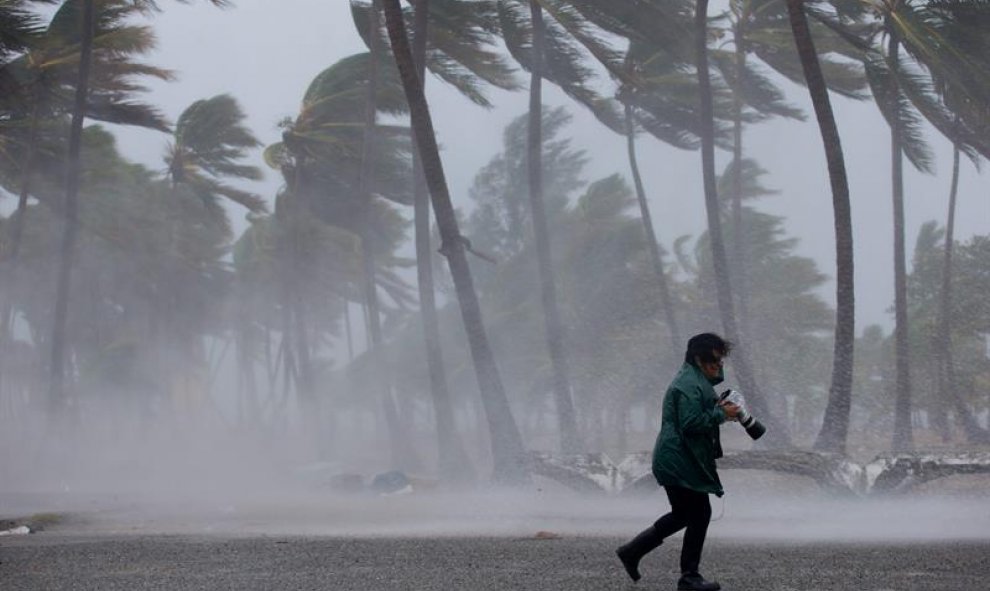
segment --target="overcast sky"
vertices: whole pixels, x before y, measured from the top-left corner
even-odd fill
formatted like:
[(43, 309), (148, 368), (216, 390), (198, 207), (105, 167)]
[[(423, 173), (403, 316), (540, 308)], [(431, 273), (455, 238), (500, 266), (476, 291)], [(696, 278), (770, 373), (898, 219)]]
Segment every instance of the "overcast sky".
[[(303, 92), (316, 74), (339, 59), (365, 49), (354, 30), (347, 0), (237, 0), (235, 9), (219, 10), (203, 0), (193, 5), (163, 2), (165, 10), (151, 21), (158, 36), (158, 51), (147, 61), (177, 71), (177, 81), (154, 85), (148, 100), (159, 106), (173, 120), (193, 101), (225, 92), (235, 96), (248, 114), (248, 124), (265, 145), (279, 140), (278, 121), (296, 114)], [(853, 213), (856, 275), (857, 333), (873, 322), (892, 327), (893, 269), (889, 134), (875, 106), (833, 97), (850, 178)], [(823, 273), (834, 277), (835, 265), (831, 198), (820, 139), (813, 118), (804, 123), (778, 121), (748, 128), (745, 139), (747, 153), (769, 172), (763, 184), (782, 193), (759, 201), (759, 209), (786, 217), (788, 233), (800, 239), (798, 253), (815, 259)], [(527, 93), (491, 92), (496, 108), (489, 112), (472, 105), (432, 78), (428, 80), (428, 97), (455, 206), (469, 208), (467, 192), (476, 171), (501, 149), (502, 128), (527, 108)], [(668, 248), (678, 236), (703, 232), (705, 221), (699, 153), (676, 151), (644, 136), (639, 143), (640, 162), (660, 241)], [(575, 117), (569, 130), (576, 148), (585, 149), (590, 157), (585, 179), (591, 181), (618, 171), (629, 178), (624, 140), (607, 130), (553, 88), (545, 88), (545, 102), (566, 105)], [(912, 249), (920, 224), (933, 219), (944, 224), (951, 168), (951, 146), (936, 138), (937, 176), (920, 175), (905, 165), (907, 244)], [(956, 235), (961, 239), (990, 232), (990, 202), (985, 179), (965, 160), (961, 176)], [(117, 130), (125, 156), (155, 168), (162, 168), (161, 159), (167, 137), (157, 132)], [(267, 180), (255, 189), (271, 201), (281, 182), (277, 174), (266, 169)], [(793, 102), (811, 112), (805, 89), (784, 84)], [(834, 282), (830, 282), (822, 296), (834, 302)], [(719, 153), (719, 171), (729, 156)]]

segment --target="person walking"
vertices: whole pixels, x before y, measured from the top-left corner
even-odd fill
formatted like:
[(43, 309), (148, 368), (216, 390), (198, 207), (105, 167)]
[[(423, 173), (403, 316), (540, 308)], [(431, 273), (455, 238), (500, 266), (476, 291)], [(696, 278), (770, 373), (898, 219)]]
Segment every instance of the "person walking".
[(732, 344), (714, 333), (702, 333), (689, 338), (683, 365), (665, 393), (663, 400), (661, 426), (653, 451), (652, 471), (659, 485), (663, 486), (672, 510), (615, 552), (633, 581), (641, 579), (638, 568), (640, 560), (672, 534), (685, 528), (680, 559), (681, 576), (677, 584), (678, 591), (717, 591), (721, 588), (717, 582), (705, 580), (698, 570), (711, 515), (710, 494), (721, 497), (724, 492), (716, 470), (716, 459), (722, 456), (719, 432), (722, 423), (736, 419), (740, 407), (720, 401), (713, 387), (724, 380), (723, 361), (730, 353)]

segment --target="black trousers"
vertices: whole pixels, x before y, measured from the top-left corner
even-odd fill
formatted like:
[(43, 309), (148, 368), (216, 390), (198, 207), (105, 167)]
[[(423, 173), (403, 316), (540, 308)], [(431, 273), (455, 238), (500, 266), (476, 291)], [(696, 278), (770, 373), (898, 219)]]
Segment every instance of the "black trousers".
[(672, 508), (670, 512), (661, 517), (654, 523), (654, 527), (662, 537), (666, 538), (682, 529), (686, 529), (683, 540), (680, 562), (681, 574), (697, 574), (711, 514), (711, 507), (708, 494), (674, 486), (663, 486)]

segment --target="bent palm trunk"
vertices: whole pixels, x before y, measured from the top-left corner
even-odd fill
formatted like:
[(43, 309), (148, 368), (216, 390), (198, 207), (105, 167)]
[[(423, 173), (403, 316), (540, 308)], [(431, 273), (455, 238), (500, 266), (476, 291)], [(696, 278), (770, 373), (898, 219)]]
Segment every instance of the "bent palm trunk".
[(393, 52), (410, 109), (412, 124), (442, 241), (441, 251), (447, 258), (458, 299), (488, 424), (494, 467), (494, 481), (506, 484), (522, 484), (529, 480), (520, 433), (511, 412), (500, 375), (485, 331), (481, 310), (466, 257), (464, 239), (460, 234), (447, 186), (430, 115), (421, 84), (416, 72), (402, 17), (402, 12), (398, 0), (383, 0), (387, 26)]
[(844, 454), (850, 417), (855, 322), (853, 241), (849, 189), (840, 138), (829, 98), (827, 89), (803, 7), (803, 0), (787, 0), (787, 7), (792, 31), (821, 135), (827, 162), (832, 198), (836, 244), (836, 317), (831, 380), (828, 400), (823, 425), (813, 446), (820, 450)]

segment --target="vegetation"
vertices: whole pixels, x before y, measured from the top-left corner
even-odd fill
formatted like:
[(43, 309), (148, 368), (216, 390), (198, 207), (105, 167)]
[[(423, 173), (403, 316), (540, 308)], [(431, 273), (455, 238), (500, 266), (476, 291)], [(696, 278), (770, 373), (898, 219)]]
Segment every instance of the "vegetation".
[[(982, 0), (874, 2), (732, 0), (723, 14), (709, 14), (708, 2), (553, 0), (353, 0), (350, 9), (365, 48), (351, 55), (315, 57), (309, 87), (272, 90), (298, 99), (299, 110), (280, 124), (281, 140), (262, 147), (237, 97), (223, 94), (194, 101), (171, 124), (145, 90), (146, 80), (172, 81), (177, 73), (141, 61), (155, 45), (153, 14), (166, 3), (124, 0), (0, 1), (0, 181), (5, 199), (0, 236), (0, 442), (51, 432), (42, 426), (131, 437), (153, 424), (215, 414), (232, 433), (253, 432), (272, 442), (291, 434), (304, 440), (309, 459), (352, 462), (433, 474), (449, 482), (486, 478), (512, 485), (529, 481), (526, 450), (605, 451), (616, 456), (650, 447), (658, 396), (681, 360), (684, 336), (715, 329), (738, 341), (730, 372), (772, 434), (761, 445), (841, 453), (989, 444), (990, 233), (956, 237), (959, 167), (990, 157), (990, 51), (986, 44), (990, 5)], [(855, 293), (872, 285), (853, 285), (853, 232), (855, 204), (874, 198), (850, 187), (846, 169), (873, 163), (846, 162), (841, 104), (872, 98), (890, 129), (895, 285), (893, 334), (878, 326), (855, 327)], [(749, 146), (746, 133), (778, 116), (803, 123), (812, 111), (821, 136), (830, 191), (818, 197), (834, 211), (836, 269), (819, 269), (768, 202), (791, 197), (764, 184), (771, 161)], [(530, 105), (503, 129), (501, 148), (476, 173), (466, 201), (452, 200), (433, 123), (446, 114), (428, 109), (424, 87), (429, 73), (480, 110), (525, 87)], [(936, 134), (950, 141), (954, 154), (945, 218), (909, 228), (901, 159), (934, 175), (929, 139)], [(651, 141), (700, 153), (703, 191), (675, 195), (643, 183), (638, 145)], [(631, 172), (594, 170), (571, 120), (581, 110), (603, 124), (594, 133), (623, 135)], [(165, 160), (141, 165), (119, 148), (113, 132), (122, 124), (161, 132)], [(689, 236), (670, 221), (670, 207), (705, 207), (706, 229)], [(282, 184), (277, 194), (260, 194), (262, 171), (251, 162), (263, 148), (264, 161)], [(543, 95), (558, 92), (576, 105), (554, 106)], [(448, 154), (466, 138), (444, 137)], [(905, 236), (918, 233), (911, 262)], [(834, 282), (834, 305), (821, 295)]]

